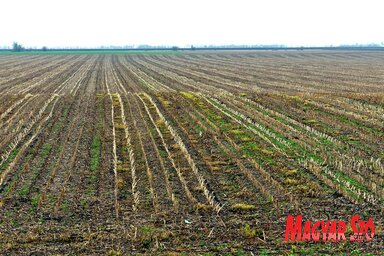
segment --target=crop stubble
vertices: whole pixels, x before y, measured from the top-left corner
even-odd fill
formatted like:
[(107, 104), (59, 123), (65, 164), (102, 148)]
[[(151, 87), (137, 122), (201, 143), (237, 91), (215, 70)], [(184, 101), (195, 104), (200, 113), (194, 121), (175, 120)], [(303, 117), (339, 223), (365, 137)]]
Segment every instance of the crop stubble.
[[(225, 243), (229, 250), (249, 250), (290, 251), (290, 246), (281, 242), (287, 213), (303, 213), (307, 219), (347, 219), (355, 212), (375, 218), (377, 227), (383, 227), (384, 175), (384, 98), (382, 53), (360, 52), (231, 52), (183, 53), (183, 55), (87, 55), (61, 56), (0, 56), (0, 157), (0, 251), (7, 253), (45, 252), (100, 253), (116, 250), (123, 252), (137, 252), (149, 250), (192, 251), (216, 250)], [(348, 244), (343, 250), (381, 251), (383, 234), (379, 234), (371, 244)], [(248, 225), (256, 231), (250, 238), (243, 230)], [(310, 250), (310, 245), (299, 245), (304, 250)], [(340, 250), (336, 245), (328, 250)]]

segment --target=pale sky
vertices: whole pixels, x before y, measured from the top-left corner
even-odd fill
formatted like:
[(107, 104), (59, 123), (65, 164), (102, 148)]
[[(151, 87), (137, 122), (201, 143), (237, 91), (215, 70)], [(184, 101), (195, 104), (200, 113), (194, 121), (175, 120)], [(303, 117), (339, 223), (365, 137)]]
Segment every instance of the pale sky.
[(384, 42), (384, 2), (379, 0), (344, 1), (334, 0), (240, 0), (233, 1), (213, 0), (143, 0), (139, 1), (123, 0), (90, 1), (80, 0), (0, 0), (0, 46), (9, 45), (15, 41), (27, 47), (71, 47), (75, 46), (84, 47), (135, 45), (143, 44), (156, 45), (170, 45), (187, 46), (191, 45), (260, 44), (283, 44), (291, 46), (312, 46), (350, 44), (380, 43)]

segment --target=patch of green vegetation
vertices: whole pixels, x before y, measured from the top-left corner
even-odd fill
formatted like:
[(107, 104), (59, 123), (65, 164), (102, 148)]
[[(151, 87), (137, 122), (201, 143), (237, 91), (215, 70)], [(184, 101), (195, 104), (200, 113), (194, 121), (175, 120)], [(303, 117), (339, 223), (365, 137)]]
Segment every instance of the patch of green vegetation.
[(343, 116), (338, 116), (338, 119), (342, 122), (348, 124), (353, 125), (353, 122), (352, 121), (347, 118), (349, 117)]
[[(282, 137), (280, 134), (274, 133), (275, 135), (288, 142), (293, 150), (288, 149), (284, 144), (284, 148), (280, 143), (275, 142), (278, 146), (289, 154), (295, 157), (297, 160), (301, 158), (313, 158), (316, 162), (321, 163), (323, 162), (323, 159), (316, 154), (315, 152), (311, 152), (294, 142)], [(356, 187), (361, 189), (365, 191), (367, 189), (363, 185), (339, 171), (335, 171), (337, 179), (347, 181)], [(243, 149), (247, 153), (245, 153), (248, 157), (252, 157), (252, 153), (257, 149), (251, 147), (253, 145), (248, 145), (244, 148), (243, 144)], [(335, 144), (325, 139), (322, 139), (323, 144), (330, 146), (335, 146)], [(294, 184), (294, 179), (285, 179), (286, 184)], [(360, 142), (356, 141), (353, 141), (348, 137), (349, 143), (357, 145)], [(317, 120), (310, 120), (306, 123), (311, 124), (317, 123)], [(270, 132), (273, 132), (270, 128)], [(235, 133), (239, 135), (239, 132)], [(301, 128), (297, 130), (302, 130)], [(345, 188), (347, 190), (349, 189)], [(253, 127), (256, 128), (258, 127)]]
[(45, 162), (45, 161), (49, 154), (52, 148), (52, 145), (49, 143), (45, 143), (42, 148), (40, 153), (41, 155), (37, 164), (37, 165), (31, 168), (32, 175), (31, 179), (30, 179), (20, 188), (19, 193), (18, 191), (19, 196), (23, 197), (27, 195), (29, 191), (33, 181), (38, 177), (39, 173)]
[(362, 129), (368, 132), (376, 134), (378, 136), (384, 136), (384, 132), (382, 130), (366, 125), (366, 124), (356, 120), (348, 118), (348, 117), (336, 114), (330, 113), (326, 113), (334, 117), (344, 123), (349, 125), (353, 127), (357, 127)]
[(363, 146), (361, 142), (361, 141), (358, 140), (353, 138), (347, 134), (342, 134), (338, 137), (339, 139), (339, 140), (343, 141), (349, 144), (355, 145), (355, 146), (359, 145)]
[[(7, 195), (11, 189), (12, 188), (14, 187), (16, 182), (18, 181), (20, 172), (16, 172), (12, 180), (6, 187), (2, 193), (0, 191), (0, 195), (1, 194)], [(24, 162), (23, 167), (24, 168), (27, 162), (28, 163), (30, 161), (33, 155), (33, 148), (30, 148)]]
[[(275, 119), (276, 120), (286, 125), (290, 126), (296, 130), (303, 133), (309, 133), (308, 131), (295, 124), (293, 124), (281, 117), (275, 115), (257, 107), (248, 102), (245, 102), (246, 105), (252, 108), (265, 115)], [(317, 125), (315, 126), (321, 126), (321, 128), (325, 133), (330, 134), (334, 134), (335, 130), (331, 127), (326, 126), (322, 123), (321, 123), (317, 120), (313, 120), (303, 121), (303, 123), (307, 123), (310, 127), (312, 123)], [(317, 136), (319, 141), (326, 146), (331, 146), (336, 147), (336, 143), (332, 142), (325, 138)], [(292, 146), (298, 149), (299, 145), (292, 141), (291, 146)], [(295, 119), (295, 117), (289, 116), (286, 112), (285, 114), (290, 118)], [(313, 136), (313, 134), (310, 135)]]
[(205, 111), (208, 115), (208, 119), (212, 122), (219, 125), (218, 126), (225, 132), (228, 132), (234, 128), (230, 126), (232, 125), (231, 124), (226, 122), (221, 116), (216, 113), (214, 113), (210, 111), (209, 112), (208, 109)]
[(96, 135), (93, 139), (91, 147), (91, 152), (90, 169), (93, 173), (94, 172), (98, 170), (100, 162), (100, 157), (101, 153), (100, 152), (101, 144), (101, 140), (99, 135)]
[[(266, 165), (262, 162), (266, 162), (271, 165), (275, 165), (276, 163), (273, 155), (262, 152), (257, 145), (253, 140), (253, 135), (250, 134), (250, 132), (240, 129), (238, 125), (227, 121), (219, 114), (214, 112), (210, 109), (205, 106), (196, 96), (190, 93), (185, 93), (185, 92), (181, 94), (188, 99), (192, 99), (196, 103), (201, 102), (200, 108), (209, 121), (215, 124), (225, 133), (229, 133), (234, 134), (235, 138), (241, 143), (240, 147), (242, 148), (242, 152), (245, 156), (253, 159), (262, 166)], [(203, 122), (205, 120), (200, 120)], [(206, 124), (210, 126), (212, 125)]]
[(156, 228), (152, 225), (143, 225), (139, 230), (140, 237), (142, 241), (143, 246), (148, 248), (150, 245), (152, 241), (154, 235), (156, 231)]
[(196, 124), (195, 129), (198, 134), (203, 134), (204, 133), (204, 129), (199, 125), (197, 125)]
[[(338, 170), (334, 170), (333, 172), (338, 180), (341, 181), (347, 181), (354, 186), (364, 191), (367, 191), (366, 187), (356, 180), (348, 176), (342, 172)], [(317, 164), (321, 165), (324, 161), (323, 159), (319, 158), (320, 157), (315, 158), (311, 157), (317, 162)], [(342, 187), (347, 190), (351, 190), (350, 189), (346, 187), (339, 182), (341, 186)], [(325, 175), (331, 179), (334, 179), (331, 177), (323, 172), (324, 176)]]
[(149, 127), (149, 130), (152, 135), (153, 136), (157, 135), (156, 129), (153, 127)]
[(49, 143), (45, 143), (43, 146), (41, 156), (44, 158), (46, 158), (48, 155), (52, 147), (53, 146)]
[(271, 154), (267, 153), (267, 150), (260, 150), (260, 148), (254, 142), (250, 141), (241, 144), (242, 154), (247, 157), (250, 158), (254, 159), (260, 166), (265, 167), (265, 163), (267, 163), (273, 167), (276, 163), (274, 156)]
[(216, 251), (220, 251), (224, 250), (228, 248), (228, 244), (226, 243), (222, 243), (224, 244), (217, 245), (215, 248)]
[(17, 155), (19, 151), (19, 149), (17, 148), (12, 151), (11, 152), (6, 161), (4, 161), (4, 162), (0, 167), (0, 173), (2, 173), (9, 165), (14, 160)]
[(319, 140), (323, 145), (331, 147), (337, 147), (337, 145), (333, 142), (325, 138), (321, 137), (320, 136)]
[(237, 139), (242, 142), (248, 142), (252, 140), (252, 136), (251, 136), (247, 134), (242, 130), (238, 129), (234, 129), (234, 130), (229, 131), (234, 134), (236, 138)]
[[(306, 244), (302, 244), (292, 245), (290, 250), (288, 254), (285, 255), (296, 255), (294, 256), (305, 255), (312, 256), (321, 254), (322, 255), (352, 255), (367, 256), (371, 256), (375, 254), (367, 253), (363, 253), (358, 249), (351, 250), (347, 253), (343, 253), (344, 250), (345, 252), (345, 245), (347, 245), (347, 243), (340, 243), (338, 247), (331, 243), (322, 243)], [(262, 255), (270, 255), (267, 253), (265, 254), (259, 254)]]
[(9, 222), (12, 226), (16, 227), (20, 226), (20, 224), (18, 220), (13, 218), (10, 218)]
[(32, 206), (29, 211), (29, 212), (31, 215), (35, 214), (37, 210), (38, 204), (40, 198), (40, 194), (35, 194), (37, 195), (32, 196), (30, 200), (31, 206)]
[(253, 142), (247, 142), (242, 144), (241, 143), (241, 147), (247, 157), (253, 157), (254, 153), (255, 151), (256, 153), (259, 149), (259, 147)]
[(97, 176), (93, 175), (90, 177), (90, 182), (92, 183), (96, 183), (97, 181)]
[(29, 184), (24, 184), (20, 189), (18, 193), (20, 197), (24, 197), (28, 194), (29, 188), (30, 187)]
[(352, 184), (354, 186), (363, 190), (366, 190), (365, 186), (364, 186), (360, 183), (354, 179), (351, 178), (340, 171), (336, 171), (334, 172), (338, 179), (343, 180), (345, 180)]
[(232, 249), (230, 253), (223, 254), (226, 256), (244, 256), (249, 255), (242, 249)]
[(55, 124), (52, 130), (53, 133), (58, 133), (56, 132), (60, 131), (64, 124), (63, 120), (65, 120), (68, 115), (69, 111), (69, 109), (70, 108), (66, 107), (63, 112), (62, 116), (60, 117), (60, 121)]
[[(288, 147), (287, 146), (276, 139), (270, 136), (268, 133), (272, 134), (276, 137), (281, 139), (285, 141), (289, 144), (297, 144), (292, 141), (287, 139), (282, 135), (270, 128), (259, 124), (262, 128), (260, 128), (257, 126), (249, 123), (245, 123), (247, 127), (257, 131), (262, 134), (280, 148), (287, 151)], [(219, 104), (213, 101), (211, 101), (212, 104), (220, 108), (226, 113), (230, 116), (236, 119), (241, 120), (243, 119), (238, 115), (227, 110), (222, 108)], [(267, 130), (268, 132), (263, 131), (263, 129)]]
[(166, 158), (167, 156), (167, 152), (164, 150), (160, 148), (159, 149), (159, 153), (161, 157)]
[(61, 210), (65, 213), (69, 213), (70, 210), (69, 207), (70, 209), (69, 205), (70, 205), (68, 200), (64, 200), (61, 205)]
[(259, 256), (264, 256), (271, 255), (275, 254), (275, 253), (268, 251), (270, 250), (265, 249), (261, 251), (258, 255)]
[(36, 208), (38, 206), (39, 198), (40, 200), (40, 195), (36, 194), (38, 195), (33, 196), (31, 199), (31, 205)]
[[(322, 171), (322, 174), (332, 180), (336, 180), (336, 183), (338, 183), (342, 189), (348, 193), (351, 196), (357, 199), (358, 199), (358, 197), (350, 188), (346, 187), (343, 183), (343, 181), (348, 182), (353, 186), (363, 191), (368, 192), (367, 188), (362, 184), (356, 180), (346, 175), (342, 172), (338, 170), (333, 170), (333, 172), (336, 177), (337, 178), (334, 178), (329, 175), (324, 171)], [(322, 165), (323, 160), (319, 159), (321, 160), (314, 160), (318, 163), (316, 164)]]

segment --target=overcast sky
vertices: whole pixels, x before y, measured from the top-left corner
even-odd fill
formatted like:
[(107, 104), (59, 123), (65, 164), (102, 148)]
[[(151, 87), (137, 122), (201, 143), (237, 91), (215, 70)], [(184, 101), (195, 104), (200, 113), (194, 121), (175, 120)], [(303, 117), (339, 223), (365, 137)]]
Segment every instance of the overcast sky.
[(140, 0), (136, 1), (126, 0), (95, 0), (91, 1), (77, 0), (0, 0), (0, 46), (9, 45), (15, 40), (27, 47), (63, 47), (68, 46), (95, 47), (103, 45), (137, 45), (141, 44), (186, 46), (190, 45), (259, 44), (284, 44), (292, 46), (310, 46), (384, 42), (384, 2), (379, 0), (344, 1), (334, 0), (240, 0), (233, 1), (213, 0)]

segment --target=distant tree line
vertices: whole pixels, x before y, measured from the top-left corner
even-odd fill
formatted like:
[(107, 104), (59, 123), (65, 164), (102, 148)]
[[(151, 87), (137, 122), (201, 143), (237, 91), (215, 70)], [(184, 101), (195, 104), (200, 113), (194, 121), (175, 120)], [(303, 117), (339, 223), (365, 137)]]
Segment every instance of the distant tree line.
[[(20, 44), (16, 42), (14, 42), (12, 46), (12, 51), (17, 52), (28, 51), (32, 51), (37, 49), (35, 48), (27, 48), (27, 49)], [(49, 49), (45, 46), (44, 46), (40, 49), (43, 51), (47, 51)]]
[(20, 52), (25, 50), (25, 49), (22, 45), (17, 43), (18, 42), (14, 42), (12, 48), (14, 52)]
[[(11, 49), (13, 52), (34, 51), (74, 50), (170, 50), (174, 51), (193, 50), (247, 50), (247, 49), (252, 50), (262, 49), (275, 50), (283, 49), (299, 50), (303, 50), (310, 49), (314, 50), (319, 49), (351, 49), (362, 48), (368, 49), (370, 48), (378, 50), (384, 50), (384, 42), (379, 43), (363, 44), (338, 45), (336, 46), (332, 45), (328, 46), (299, 46), (293, 47), (279, 44), (261, 45), (238, 45), (234, 44), (230, 45), (190, 45), (185, 47), (164, 45), (150, 45), (142, 44), (137, 46), (133, 45), (117, 46), (103, 46), (92, 48), (71, 47), (51, 48), (47, 49), (46, 45), (39, 49), (35, 47), (30, 48), (26, 48), (21, 44), (14, 42)], [(10, 49), (9, 46), (0, 46), (0, 50), (3, 51)]]

